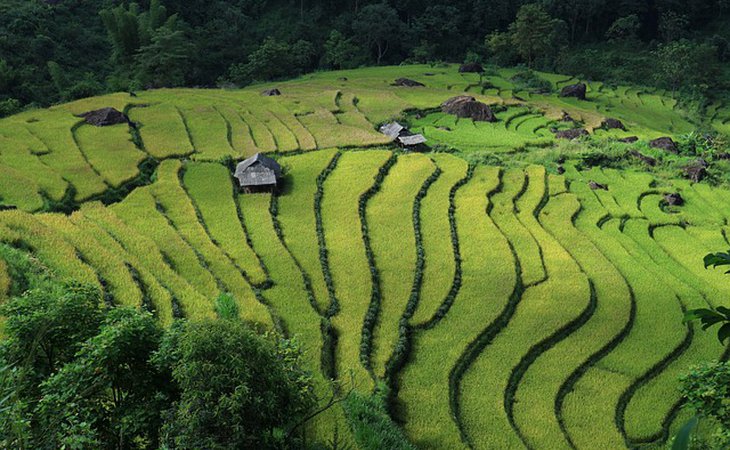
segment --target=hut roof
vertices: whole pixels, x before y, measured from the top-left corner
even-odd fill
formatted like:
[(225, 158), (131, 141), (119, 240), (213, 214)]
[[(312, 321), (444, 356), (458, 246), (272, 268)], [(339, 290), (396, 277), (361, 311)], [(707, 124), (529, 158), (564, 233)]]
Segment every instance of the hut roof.
[(394, 139), (403, 136), (411, 135), (412, 133), (406, 128), (402, 125), (397, 122), (393, 122), (382, 125), (380, 128), (380, 132)]
[(259, 153), (243, 161), (237, 165), (234, 175), (239, 181), (240, 186), (252, 186), (276, 184), (281, 174), (281, 167), (276, 161)]
[(401, 136), (396, 139), (401, 145), (406, 146), (414, 146), (426, 143), (426, 138), (420, 134), (413, 134), (415, 135)]

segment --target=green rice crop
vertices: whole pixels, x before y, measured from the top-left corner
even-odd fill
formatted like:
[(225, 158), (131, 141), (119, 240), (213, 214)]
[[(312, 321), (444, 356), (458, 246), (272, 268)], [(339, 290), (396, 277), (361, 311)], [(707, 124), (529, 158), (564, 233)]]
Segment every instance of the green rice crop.
[(142, 305), (142, 294), (125, 264), (118, 254), (114, 253), (74, 224), (67, 216), (56, 214), (45, 214), (37, 216), (38, 220), (56, 231), (75, 247), (79, 253), (88, 264), (93, 267), (98, 274), (99, 278), (104, 280), (108, 285), (104, 287), (112, 297), (113, 302), (120, 305), (138, 307)]
[(448, 295), (455, 272), (455, 257), (450, 234), (450, 221), (447, 212), (449, 208), (451, 191), (457, 183), (467, 175), (467, 164), (462, 159), (445, 154), (434, 154), (433, 160), (441, 171), (441, 175), (431, 186), (426, 197), (421, 202), (421, 222), (424, 257), (426, 261), (418, 306), (412, 318), (411, 323), (424, 323), (433, 317), (444, 299)]
[[(240, 315), (243, 319), (268, 325), (272, 325), (270, 316), (264, 305), (258, 302), (251, 287), (229, 257), (217, 246), (212, 242), (210, 236), (199, 220), (197, 213), (185, 191), (180, 184), (179, 174), (181, 169), (181, 162), (173, 160), (167, 160), (162, 163), (158, 170), (158, 181), (153, 186), (153, 195), (156, 202), (163, 211), (165, 217), (184, 242), (192, 248), (200, 264), (214, 276), (219, 289), (231, 293), (238, 303)], [(226, 176), (215, 180), (227, 187), (230, 179)]]
[(321, 207), (324, 233), (330, 268), (339, 309), (331, 321), (338, 334), (338, 343), (335, 356), (337, 374), (339, 378), (346, 379), (352, 374), (356, 384), (364, 389), (372, 385), (371, 377), (360, 362), (361, 329), (371, 295), (370, 271), (362, 240), (358, 207), (358, 201), (365, 191), (370, 188), (379, 169), (391, 155), (388, 151), (368, 151), (366, 152), (345, 152), (340, 159), (335, 170), (324, 182), (324, 194)]
[(318, 238), (316, 231), (316, 220), (314, 208), (314, 199), (317, 188), (316, 182), (319, 174), (323, 172), (337, 152), (329, 149), (328, 151), (314, 152), (280, 159), (287, 169), (286, 191), (278, 197), (278, 220), (281, 225), (286, 245), (295, 257), (310, 280), (315, 298), (320, 310), (325, 312), (329, 305), (329, 296), (319, 255)]
[(406, 307), (411, 289), (416, 260), (416, 245), (412, 221), (414, 199), (422, 185), (435, 169), (433, 162), (426, 156), (419, 154), (410, 154), (399, 157), (397, 162), (390, 171), (379, 191), (368, 203), (366, 209), (367, 227), (380, 279), (380, 309), (373, 334), (373, 345), (371, 361), (376, 376), (384, 376), (385, 366), (395, 347), (398, 336), (398, 323)]
[[(456, 394), (451, 380), (453, 367), (461, 360), (470, 344), (476, 339), (499, 309), (506, 302), (514, 286), (514, 268), (509, 259), (510, 252), (506, 241), (490, 221), (486, 213), (487, 203), (487, 194), (498, 187), (498, 171), (493, 168), (478, 167), (470, 181), (456, 193), (456, 217), (462, 260), (462, 286), (448, 311), (432, 328), (416, 332), (414, 338), (411, 361), (403, 370), (399, 379), (400, 392), (398, 397), (404, 402), (402, 414), (407, 434), (416, 445), (425, 448), (462, 448), (464, 444), (461, 439), (459, 428), (453, 419), (452, 396)], [(487, 280), (494, 282), (489, 290), (482, 289)]]
[(237, 211), (237, 205), (233, 196), (235, 189), (231, 183), (231, 174), (224, 166), (213, 163), (191, 163), (185, 166), (184, 177), (185, 187), (199, 213), (212, 241), (218, 245), (235, 263), (247, 276), (253, 284), (260, 285), (266, 281), (266, 275), (257, 256), (250, 246)]
[[(323, 376), (320, 358), (323, 343), (320, 331), (320, 318), (307, 299), (307, 293), (301, 277), (294, 261), (279, 240), (275, 231), (269, 210), (271, 194), (246, 194), (237, 198), (254, 247), (268, 268), (274, 285), (262, 294), (285, 324), (287, 333), (301, 343), (307, 366), (312, 372), (314, 378), (316, 393), (321, 398), (331, 395), (331, 387)], [(346, 442), (351, 442), (351, 436), (345, 431), (342, 410), (336, 407), (315, 418), (308, 426), (311, 435), (323, 440), (331, 438), (336, 427), (341, 433), (340, 437)]]
[(130, 119), (138, 124), (145, 148), (152, 156), (159, 159), (168, 157), (189, 155), (195, 151), (179, 109), (172, 105), (164, 103), (141, 107), (136, 107), (130, 110)]
[(138, 172), (137, 165), (147, 157), (143, 152), (137, 149), (131, 140), (128, 126), (122, 124), (106, 127), (97, 127), (89, 125), (82, 125), (75, 130), (75, 137), (80, 148), (91, 166), (109, 185), (117, 187), (136, 176)]

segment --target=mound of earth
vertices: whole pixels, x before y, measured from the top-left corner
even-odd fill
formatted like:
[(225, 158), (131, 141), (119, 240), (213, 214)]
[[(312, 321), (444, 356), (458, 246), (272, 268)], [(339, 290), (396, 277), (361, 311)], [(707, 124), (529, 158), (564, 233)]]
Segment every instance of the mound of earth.
[(669, 193), (664, 195), (664, 199), (667, 204), (671, 206), (680, 206), (684, 204), (684, 200), (679, 193)]
[(599, 183), (592, 180), (588, 182), (590, 189), (595, 190), (608, 190), (608, 186), (604, 184)]
[(654, 158), (643, 154), (636, 150), (632, 150), (629, 154), (634, 157), (638, 159), (646, 164), (650, 166), (654, 166), (657, 164), (657, 160)]
[(411, 79), (405, 78), (399, 78), (395, 80), (395, 82), (391, 85), (393, 86), (406, 87), (423, 87), (426, 85), (424, 84), (419, 82)]
[(559, 139), (567, 139), (571, 140), (576, 139), (583, 136), (588, 136), (589, 134), (585, 129), (579, 128), (575, 128), (577, 129), (559, 130), (555, 131), (555, 137)]
[(607, 130), (614, 129), (619, 129), (625, 131), (626, 131), (626, 127), (625, 126), (620, 120), (613, 118), (607, 118), (602, 121), (601, 126), (603, 128)]
[(575, 84), (566, 86), (562, 89), (560, 93), (560, 97), (573, 97), (577, 98), (581, 100), (586, 100), (586, 94), (587, 88), (586, 84), (582, 83)]
[(656, 148), (667, 151), (671, 153), (677, 154), (679, 151), (678, 147), (671, 137), (660, 137), (650, 141), (649, 146), (653, 148)]
[(482, 65), (478, 63), (465, 63), (467, 64), (462, 64), (459, 69), (460, 74), (461, 73), (483, 73), (484, 69)]
[(486, 104), (475, 99), (475, 97), (463, 95), (451, 98), (443, 103), (441, 106), (442, 111), (446, 113), (455, 115), (460, 118), (470, 118), (475, 121), (494, 122), (497, 120), (491, 108)]
[(123, 113), (112, 107), (108, 107), (83, 113), (77, 116), (84, 118), (85, 122), (88, 124), (101, 127), (125, 123), (129, 123), (129, 118)]
[(262, 95), (267, 96), (277, 96), (281, 95), (281, 91), (279, 89), (275, 88), (271, 89), (263, 90)]
[(709, 165), (704, 159), (700, 158), (684, 167), (683, 171), (685, 176), (695, 183), (700, 181), (706, 177), (707, 173), (707, 169)]

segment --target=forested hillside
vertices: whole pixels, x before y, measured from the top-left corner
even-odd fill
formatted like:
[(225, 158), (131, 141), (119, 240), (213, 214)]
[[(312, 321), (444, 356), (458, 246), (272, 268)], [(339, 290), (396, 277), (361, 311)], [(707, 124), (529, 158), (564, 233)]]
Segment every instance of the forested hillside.
[(376, 64), (455, 62), (474, 60), (508, 65), (519, 64), (606, 82), (633, 82), (682, 92), (700, 108), (705, 96), (718, 97), (724, 88), (716, 64), (727, 60), (730, 35), (724, 17), (728, 9), (726, 0), (677, 1), (542, 0), (519, 12), (525, 1), (501, 0), (420, 1), (244, 0), (221, 1), (143, 0), (136, 3), (114, 0), (0, 0), (0, 115), (7, 115), (29, 105), (41, 106), (107, 92), (151, 87), (240, 85), (292, 76), (319, 69), (344, 69)]

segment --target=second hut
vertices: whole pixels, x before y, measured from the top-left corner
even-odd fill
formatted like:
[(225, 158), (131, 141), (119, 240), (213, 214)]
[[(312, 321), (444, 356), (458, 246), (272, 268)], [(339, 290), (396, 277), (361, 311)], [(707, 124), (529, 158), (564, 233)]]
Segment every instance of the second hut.
[(258, 153), (253, 156), (243, 161), (237, 165), (234, 176), (237, 179), (240, 191), (245, 193), (266, 192), (274, 192), (276, 191), (282, 176), (281, 166), (274, 160), (260, 153)]

